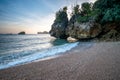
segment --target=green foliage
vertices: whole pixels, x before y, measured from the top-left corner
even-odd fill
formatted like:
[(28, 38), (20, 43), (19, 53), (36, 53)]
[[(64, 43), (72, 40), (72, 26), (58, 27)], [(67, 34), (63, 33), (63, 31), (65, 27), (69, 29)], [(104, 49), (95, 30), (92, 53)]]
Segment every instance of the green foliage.
[(88, 15), (89, 14), (91, 13), (92, 9), (91, 5), (92, 6), (90, 3), (86, 2), (84, 3), (82, 3), (81, 8), (83, 13)]
[(98, 15), (99, 11), (100, 12), (97, 8), (96, 10), (92, 10), (90, 13), (89, 12), (87, 16), (84, 16), (80, 15), (77, 17), (77, 21), (80, 22), (89, 22), (87, 21), (92, 20), (97, 21)]
[(111, 21), (113, 21), (112, 12), (112, 10), (107, 10), (104, 16), (103, 17), (102, 22)]
[(61, 22), (66, 21), (67, 17), (67, 7), (65, 7), (61, 10), (60, 10), (56, 13), (56, 17), (55, 22)]
[(118, 0), (98, 0), (94, 3), (93, 8), (96, 9), (100, 9), (98, 10), (103, 11), (97, 15), (101, 15), (101, 21), (99, 21), (103, 23), (110, 22), (116, 22), (120, 21), (120, 1)]
[[(89, 19), (93, 13), (92, 12), (92, 3), (85, 2), (85, 4), (84, 2), (81, 6), (81, 10), (79, 7), (79, 5), (77, 5), (74, 7), (73, 8), (72, 16), (71, 20), (74, 21), (81, 22), (85, 22), (89, 21)], [(92, 14), (91, 15), (91, 13), (92, 13)]]
[(98, 13), (102, 12), (98, 9), (95, 9), (91, 11), (88, 15), (89, 16), (94, 16), (98, 15)]
[[(120, 1), (118, 0), (97, 0), (94, 4), (87, 2), (81, 4), (81, 10), (79, 6), (80, 5), (77, 5), (73, 7), (72, 16), (70, 20), (70, 21), (75, 22), (75, 21), (82, 22), (86, 22), (90, 20), (93, 20), (101, 23), (112, 22), (119, 22), (120, 20)], [(67, 7), (64, 7), (64, 8), (56, 13), (56, 20), (54, 21), (59, 22), (60, 22), (64, 20), (65, 18), (66, 16), (67, 18)]]
[(109, 8), (113, 8), (114, 5), (120, 5), (120, 1), (118, 0), (97, 0), (94, 4), (93, 6), (94, 8), (98, 8), (102, 10), (105, 10)]
[(66, 5), (63, 9), (64, 12), (67, 12), (67, 7)]
[(87, 15), (91, 18), (89, 19), (91, 19), (98, 22), (99, 20), (99, 14), (102, 12), (98, 9), (93, 9), (95, 10), (92, 10), (90, 14)]
[(75, 5), (77, 6), (73, 7), (72, 15), (76, 15), (80, 13), (79, 5)]
[(113, 22), (120, 21), (120, 6), (114, 6), (116, 7), (106, 10), (102, 19), (102, 22)]
[(86, 3), (82, 3), (81, 8), (81, 13), (80, 11), (79, 15), (77, 15), (76, 19), (79, 23), (82, 22), (80, 23), (85, 22), (87, 22), (92, 19), (93, 20), (97, 20), (95, 19), (99, 16), (97, 15), (100, 11), (98, 9), (94, 9), (92, 8), (93, 4), (92, 3), (84, 2)]
[(77, 18), (77, 22), (81, 23), (89, 21), (88, 17), (86, 16), (78, 16)]

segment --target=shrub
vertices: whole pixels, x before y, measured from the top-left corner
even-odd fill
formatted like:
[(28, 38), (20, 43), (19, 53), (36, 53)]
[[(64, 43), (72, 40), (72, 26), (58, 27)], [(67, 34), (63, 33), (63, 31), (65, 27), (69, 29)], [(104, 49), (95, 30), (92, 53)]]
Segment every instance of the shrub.
[(66, 21), (67, 17), (67, 7), (65, 7), (61, 10), (60, 10), (56, 13), (56, 17), (55, 22), (60, 22), (58, 23), (65, 21)]
[(102, 22), (116, 22), (120, 21), (120, 6), (118, 6), (120, 5), (116, 6), (113, 8), (108, 9), (106, 10), (102, 19)]

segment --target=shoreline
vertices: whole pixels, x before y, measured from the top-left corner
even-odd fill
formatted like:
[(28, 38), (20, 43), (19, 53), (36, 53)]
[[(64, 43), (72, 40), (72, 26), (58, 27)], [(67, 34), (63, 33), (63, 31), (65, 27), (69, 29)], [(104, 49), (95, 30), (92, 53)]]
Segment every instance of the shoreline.
[[(108, 80), (117, 80), (120, 78), (119, 73), (120, 75), (120, 52), (120, 42), (95, 42), (87, 47), (83, 47), (83, 49), (81, 49), (81, 45), (80, 43), (77, 47), (73, 48), (72, 49), (57, 57), (51, 59), (41, 60), (43, 61), (38, 61), (27, 64), (22, 65), (13, 67), (6, 69), (0, 70), (0, 80), (103, 80), (101, 79)], [(84, 44), (82, 45), (88, 45), (86, 44), (88, 43)]]
[(40, 52), (39, 51), (33, 54), (26, 56), (24, 56), (18, 59), (12, 61), (6, 64), (1, 65), (3, 64), (0, 65), (0, 70), (5, 69), (16, 66), (18, 66), (31, 63), (35, 61), (44, 60), (44, 59), (54, 57), (63, 53), (75, 47), (80, 43), (78, 42), (74, 43), (67, 43), (62, 45), (56, 46), (54, 46), (50, 48), (43, 50)]

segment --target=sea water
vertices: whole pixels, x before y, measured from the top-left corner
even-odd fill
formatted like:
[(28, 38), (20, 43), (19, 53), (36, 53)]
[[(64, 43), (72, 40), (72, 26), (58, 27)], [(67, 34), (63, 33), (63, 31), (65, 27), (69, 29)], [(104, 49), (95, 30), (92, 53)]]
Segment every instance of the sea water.
[(36, 60), (42, 59), (50, 57), (61, 54), (66, 51), (71, 49), (72, 48), (78, 45), (78, 42), (74, 43), (68, 43), (66, 40), (56, 39), (52, 37), (48, 34), (37, 34), (39, 35), (35, 34), (37, 35), (0, 35), (0, 69), (8, 68), (14, 66), (23, 64), (35, 61)]

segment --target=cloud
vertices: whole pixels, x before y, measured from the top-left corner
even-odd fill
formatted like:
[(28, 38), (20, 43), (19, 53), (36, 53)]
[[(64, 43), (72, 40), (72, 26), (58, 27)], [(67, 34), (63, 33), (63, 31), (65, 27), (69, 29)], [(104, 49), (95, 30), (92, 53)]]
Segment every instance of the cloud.
[[(51, 25), (53, 24), (55, 17), (56, 10), (57, 11), (61, 8), (65, 6), (68, 6), (68, 13), (69, 15), (72, 11), (72, 9), (71, 5), (74, 5), (76, 2), (77, 1), (78, 4), (80, 4), (84, 2), (93, 2), (97, 0), (78, 0), (74, 1), (76, 0), (69, 0), (61, 1), (63, 0), (58, 1), (60, 0), (55, 0), (57, 4), (54, 4), (56, 3), (49, 1), (51, 0), (40, 0), (38, 1), (42, 1), (44, 5), (44, 6), (46, 10), (46, 6), (48, 11), (49, 8), (51, 12), (47, 13), (46, 12), (43, 16), (41, 12), (37, 11), (29, 12), (29, 9), (28, 12), (21, 9), (25, 9), (22, 7), (16, 7), (16, 4), (12, 4), (10, 5), (12, 7), (9, 7), (6, 8), (8, 9), (2, 9), (4, 13), (2, 15), (5, 20), (6, 21), (0, 22), (0, 32), (12, 32), (17, 33), (22, 30), (27, 32), (28, 33), (36, 33), (40, 31), (49, 31), (51, 29)], [(11, 11), (13, 13), (12, 16), (9, 14)], [(11, 8), (14, 10), (10, 10), (10, 11), (9, 13), (9, 8), (12, 9), (10, 8), (13, 7)], [(70, 18), (70, 15), (67, 16)], [(1, 18), (1, 14), (0, 16)]]
[(49, 31), (54, 20), (54, 14), (48, 14), (50, 15), (39, 17), (39, 16), (36, 18), (18, 18), (20, 19), (20, 23), (19, 21), (18, 25), (23, 26), (24, 26), (24, 29), (29, 33), (37, 33), (39, 31)]

